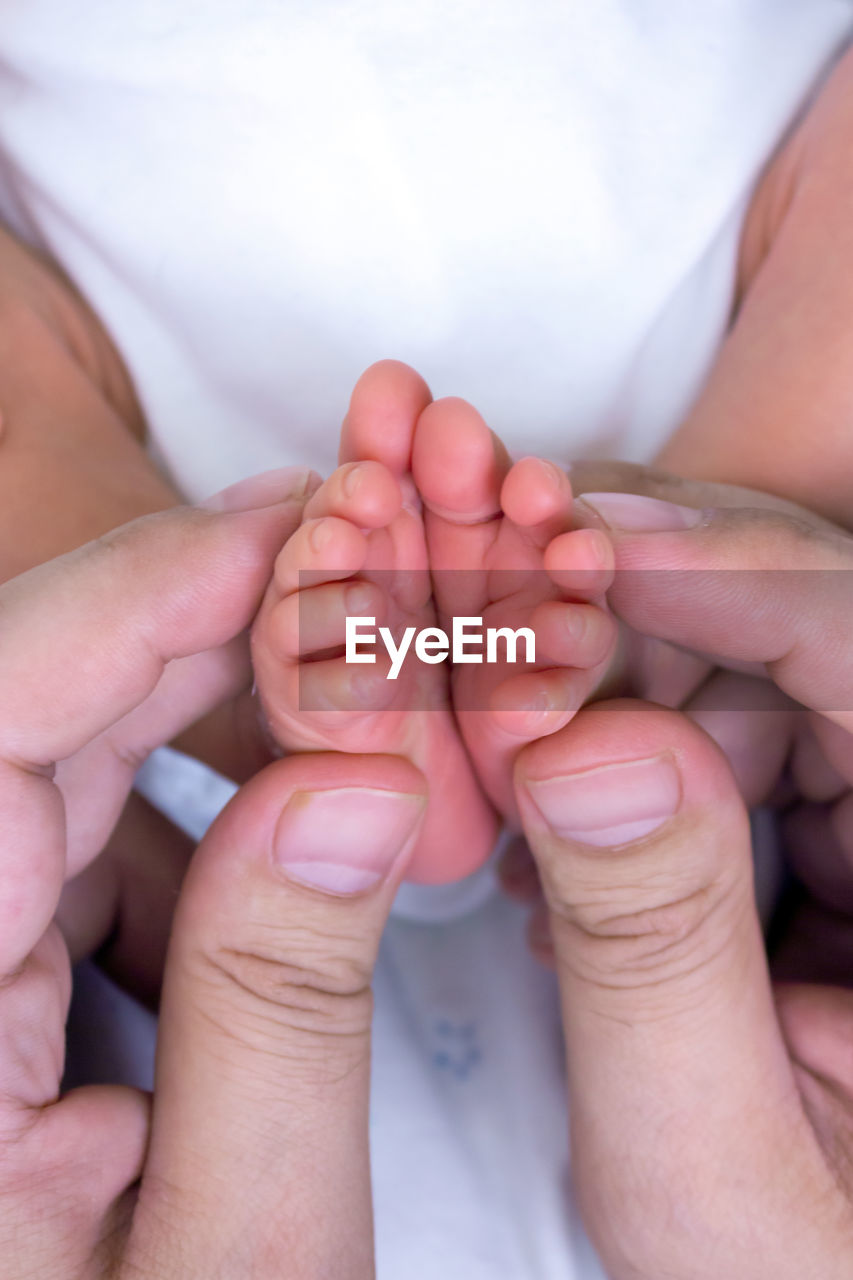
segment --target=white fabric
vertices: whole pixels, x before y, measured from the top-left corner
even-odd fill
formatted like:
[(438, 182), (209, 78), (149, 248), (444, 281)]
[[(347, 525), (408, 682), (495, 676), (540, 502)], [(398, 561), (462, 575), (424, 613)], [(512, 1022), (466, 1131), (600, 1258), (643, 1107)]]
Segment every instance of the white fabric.
[[(758, 171), (851, 28), (850, 0), (721, 0), (677, 5), (665, 0), (445, 0), (405, 5), (396, 0), (5, 0), (0, 17), (0, 209), (19, 231), (54, 252), (104, 319), (136, 379), (160, 458), (189, 495), (198, 497), (256, 470), (297, 460), (329, 469), (349, 389), (365, 365), (390, 354), (415, 364), (437, 393), (468, 396), (513, 448), (565, 458), (588, 451), (647, 458), (678, 422), (701, 383), (727, 320), (740, 220)], [(493, 893), (489, 869), (454, 894), (406, 890), (385, 939), (378, 971), (372, 1135), (381, 1280), (594, 1280), (600, 1273), (570, 1207), (555, 985), (526, 955), (520, 912)], [(191, 786), (178, 806), (189, 824), (207, 821)], [(147, 777), (165, 770), (175, 787), (174, 760), (164, 756)], [(139, 1045), (154, 1033), (139, 1020)]]
[(676, 5), (666, 0), (444, 0), (402, 5), (394, 0), (121, 0), (5, 0), (0, 18), (0, 134), (14, 222), (52, 248), (108, 323), (136, 377), (158, 445), (179, 481), (196, 497), (254, 469), (299, 460), (331, 465), (341, 413), (355, 377), (374, 359), (389, 354), (415, 363), (439, 393), (469, 396), (510, 443), (563, 456), (592, 448), (643, 457), (677, 422), (704, 372), (727, 314), (738, 216), (757, 170), (850, 24), (850, 0), (728, 0)]

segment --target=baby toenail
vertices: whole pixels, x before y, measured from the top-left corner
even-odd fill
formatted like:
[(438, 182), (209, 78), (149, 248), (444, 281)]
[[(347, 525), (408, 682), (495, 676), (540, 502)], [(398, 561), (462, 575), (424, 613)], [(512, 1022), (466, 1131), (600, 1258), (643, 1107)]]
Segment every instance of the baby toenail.
[(572, 641), (579, 643), (584, 639), (587, 628), (587, 618), (584, 611), (568, 605), (564, 613), (564, 623), (566, 632)]
[(529, 694), (520, 699), (517, 705), (517, 709), (522, 712), (529, 713), (539, 713), (548, 711), (552, 709), (552, 704), (551, 699), (547, 690), (542, 689), (534, 694)]
[(333, 529), (330, 523), (326, 520), (321, 520), (314, 525), (309, 535), (309, 541), (312, 548), (315, 552), (321, 552), (328, 546), (333, 534)]
[(342, 487), (344, 494), (350, 498), (354, 497), (358, 491), (365, 477), (365, 467), (361, 464), (357, 464), (348, 471), (343, 478)]
[(561, 485), (563, 481), (565, 473), (557, 464), (545, 459), (539, 459), (540, 466), (546, 473), (547, 477), (557, 485)]
[(345, 591), (345, 602), (348, 615), (352, 616), (363, 617), (367, 615), (370, 609), (373, 598), (373, 592), (369, 585), (362, 582), (355, 582), (347, 587)]

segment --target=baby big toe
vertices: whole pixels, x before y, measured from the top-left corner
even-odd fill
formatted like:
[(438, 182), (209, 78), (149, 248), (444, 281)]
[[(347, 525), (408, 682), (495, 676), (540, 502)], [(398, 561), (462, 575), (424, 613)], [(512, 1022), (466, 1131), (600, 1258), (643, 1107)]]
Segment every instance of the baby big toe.
[(383, 360), (369, 367), (356, 383), (342, 430), (339, 456), (342, 463), (370, 459), (384, 464), (394, 476), (400, 476), (410, 470), (413, 437), (418, 419), (432, 398), (428, 385), (414, 369), (398, 361)]
[(412, 466), (414, 479), (423, 500), (431, 512), (459, 525), (476, 524), (500, 514), (500, 487), (509, 466), (506, 450), (472, 405), (458, 398), (446, 398), (433, 403), (422, 414), (415, 433)]

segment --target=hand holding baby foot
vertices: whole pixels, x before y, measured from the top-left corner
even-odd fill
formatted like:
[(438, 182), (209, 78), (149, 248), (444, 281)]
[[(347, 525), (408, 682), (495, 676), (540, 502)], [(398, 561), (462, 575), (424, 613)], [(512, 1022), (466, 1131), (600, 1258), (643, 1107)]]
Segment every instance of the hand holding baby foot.
[(177, 904), (162, 998), (154, 1100), (128, 1087), (90, 1087), (61, 1094), (65, 1018), (71, 986), (70, 958), (53, 917), (65, 875), (92, 859), (133, 781), (134, 761), (170, 736), (245, 673), (226, 646), (250, 623), (270, 574), (275, 553), (299, 517), (301, 501), (285, 502), (281, 475), (272, 506), (262, 480), (239, 488), (245, 507), (221, 506), (218, 513), (182, 510), (145, 519), (0, 587), (0, 855), (0, 1208), (3, 1280), (209, 1279), (214, 1276), (366, 1277), (374, 1273), (368, 1138), (371, 978), (382, 929), (424, 813), (425, 781), (406, 760), (320, 755), (275, 762), (252, 779), (214, 823), (198, 847)]
[(569, 727), (524, 749), (515, 775), (526, 833), (542, 877), (562, 1002), (571, 1108), (572, 1166), (584, 1219), (612, 1280), (660, 1280), (661, 1276), (777, 1280), (807, 1275), (842, 1280), (853, 1268), (853, 1182), (850, 1177), (853, 1082), (849, 1051), (853, 1009), (850, 992), (819, 987), (772, 990), (754, 898), (749, 822), (722, 752), (681, 713), (625, 700), (584, 709)]
[(260, 696), (270, 730), (280, 746), (289, 751), (329, 750), (402, 756), (415, 763), (429, 781), (430, 799), (422, 833), (410, 865), (410, 879), (434, 883), (460, 878), (479, 867), (493, 847), (496, 823), (459, 738), (450, 703), (447, 667), (408, 660), (392, 680), (387, 659), (368, 666), (345, 661), (346, 617), (371, 617), (398, 640), (408, 628), (421, 629), (435, 624), (425, 538), (418, 497), (408, 473), (415, 420), (430, 396), (424, 384), (406, 367), (387, 362), (369, 370), (356, 387), (344, 431), (343, 450), (355, 459), (343, 463), (306, 504), (303, 524), (283, 548), (253, 632), (253, 655)]
[[(286, 750), (334, 749), (407, 755), (425, 774), (431, 787), (430, 807), (410, 875), (425, 882), (457, 878), (478, 867), (491, 849), (495, 827), (476, 780), (505, 817), (515, 816), (510, 782), (514, 757), (525, 742), (563, 726), (609, 670), (616, 630), (600, 603), (611, 576), (610, 542), (595, 530), (571, 531), (571, 489), (562, 469), (530, 457), (510, 467), (505, 452), (473, 409), (462, 401), (430, 402), (426, 387), (411, 370), (388, 361), (369, 370), (357, 386), (343, 432), (342, 455), (348, 459), (307, 504), (303, 526), (282, 551), (254, 632), (253, 649), (259, 690), (272, 734)], [(509, 667), (496, 646), (497, 662), (457, 667), (451, 679), (455, 719), (450, 709), (447, 668), (411, 659), (390, 680), (387, 660), (366, 666), (345, 660), (346, 618), (371, 617), (399, 642), (404, 632), (440, 624), (448, 633), (459, 616), (480, 618), (485, 629), (530, 629), (539, 648), (538, 662)]]
[[(811, 931), (811, 948), (785, 957), (796, 984), (772, 987), (756, 905), (750, 830), (741, 790), (720, 750), (685, 714), (627, 701), (586, 708), (567, 729), (524, 750), (515, 777), (526, 833), (541, 879), (552, 957), (560, 981), (571, 1093), (572, 1161), (585, 1220), (613, 1280), (657, 1280), (661, 1275), (769, 1280), (806, 1275), (843, 1280), (853, 1269), (853, 1072), (851, 1066), (850, 928), (839, 912), (850, 907), (853, 651), (851, 647), (853, 538), (802, 510), (709, 486), (691, 486), (700, 512), (656, 501), (595, 501), (609, 516), (618, 565), (628, 570), (614, 585), (614, 607), (642, 631), (712, 652), (724, 661), (757, 663), (785, 694), (797, 697), (815, 738), (807, 754), (794, 749), (785, 823), (786, 846), (807, 887), (834, 907), (835, 931)], [(773, 752), (750, 764), (771, 784), (787, 753)], [(724, 714), (749, 732), (754, 704), (728, 703)], [(519, 893), (532, 892), (529, 865), (520, 857), (512, 875)], [(845, 988), (805, 984), (813, 976), (844, 982)], [(779, 737), (790, 713), (783, 705)]]

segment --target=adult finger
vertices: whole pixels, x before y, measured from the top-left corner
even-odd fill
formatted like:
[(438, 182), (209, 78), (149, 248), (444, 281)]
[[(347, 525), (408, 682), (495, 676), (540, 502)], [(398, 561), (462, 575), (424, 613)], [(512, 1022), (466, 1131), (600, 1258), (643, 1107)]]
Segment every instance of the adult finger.
[(247, 784), (211, 828), (192, 863), (177, 910), (162, 1003), (153, 1132), (129, 1257), (141, 1275), (207, 1277), (215, 1274), (365, 1277), (373, 1274), (367, 1131), (372, 972), (381, 932), (420, 826), (426, 801), (423, 777), (403, 759), (318, 754), (276, 762)]
[(769, 681), (717, 669), (681, 708), (691, 719), (705, 730), (725, 754), (745, 803), (751, 808), (766, 802), (776, 788), (804, 714), (800, 708)]
[[(803, 517), (803, 508), (791, 501), (766, 492), (737, 485), (690, 479), (647, 465), (606, 459), (602, 460), (583, 460), (573, 463), (568, 470), (575, 496), (596, 493), (617, 495), (630, 494), (697, 509), (728, 508), (777, 511), (797, 517)], [(822, 517), (808, 511), (808, 518), (815, 526), (830, 530), (837, 528)]]
[(183, 507), (141, 518), (69, 554), (49, 562), (5, 584), (2, 589), (3, 627), (0, 637), (0, 750), (4, 756), (37, 763), (65, 758), (132, 709), (153, 691), (170, 661), (209, 650), (228, 642), (250, 623), (277, 551), (298, 522), (307, 482), (305, 471), (282, 479), (279, 500), (255, 509), (219, 511)]
[(606, 523), (614, 542), (617, 572), (609, 597), (616, 612), (637, 630), (731, 661), (763, 664), (781, 689), (794, 699), (853, 730), (853, 538), (804, 512), (794, 515), (782, 510), (734, 509), (696, 510), (633, 495), (586, 494), (575, 507)]
[[(287, 497), (288, 484), (304, 492), (306, 474), (289, 472), (278, 480), (279, 503), (251, 510), (251, 501), (270, 499), (267, 477), (260, 480), (261, 492), (243, 489), (238, 501), (250, 509), (213, 511), (178, 509), (138, 520), (101, 540), (31, 571), (0, 587), (0, 797), (3, 891), (0, 895), (0, 976), (14, 972), (42, 935), (57, 906), (65, 871), (67, 816), (62, 792), (54, 779), (54, 767), (130, 713), (153, 694), (171, 661), (202, 655), (200, 678), (206, 697), (211, 695), (211, 662), (206, 655), (242, 632), (255, 612), (280, 544), (299, 520), (302, 492)], [(131, 780), (134, 760), (124, 760), (113, 777), (101, 777), (98, 804), (117, 813)], [(175, 730), (173, 704), (153, 697), (155, 713), (145, 727), (149, 747), (156, 745), (158, 716), (165, 741)]]
[[(576, 1183), (590, 1228), (614, 1279), (690, 1275), (693, 1280), (743, 1273), (744, 1203), (769, 1221), (785, 1220), (797, 1208), (801, 1188), (827, 1182), (816, 1140), (804, 1116), (776, 1018), (754, 899), (748, 817), (725, 760), (707, 736), (679, 713), (627, 702), (588, 707), (568, 728), (525, 749), (516, 768), (516, 788), (525, 831), (538, 864), (548, 905), (565, 1029)], [(836, 1229), (829, 1202), (802, 1231), (801, 1264), (808, 1270), (809, 1251)], [(762, 1274), (794, 1274), (788, 1244), (767, 1245)]]
[(180, 888), (195, 847), (195, 842), (134, 790), (98, 858), (64, 885), (56, 917), (74, 963), (97, 952), (98, 965), (122, 988), (152, 1008), (158, 1005), (171, 923)]
[(109, 1086), (79, 1088), (59, 1098), (64, 1055), (64, 1027), (70, 984), (68, 957), (57, 929), (52, 925), (17, 972), (0, 986), (0, 1202), (2, 1206), (3, 1242), (0, 1271), (5, 1280), (26, 1276), (38, 1280), (61, 1276), (81, 1277), (108, 1274), (93, 1259), (104, 1260), (120, 1238), (126, 1191), (140, 1175), (147, 1137), (148, 1099), (133, 1089)]

